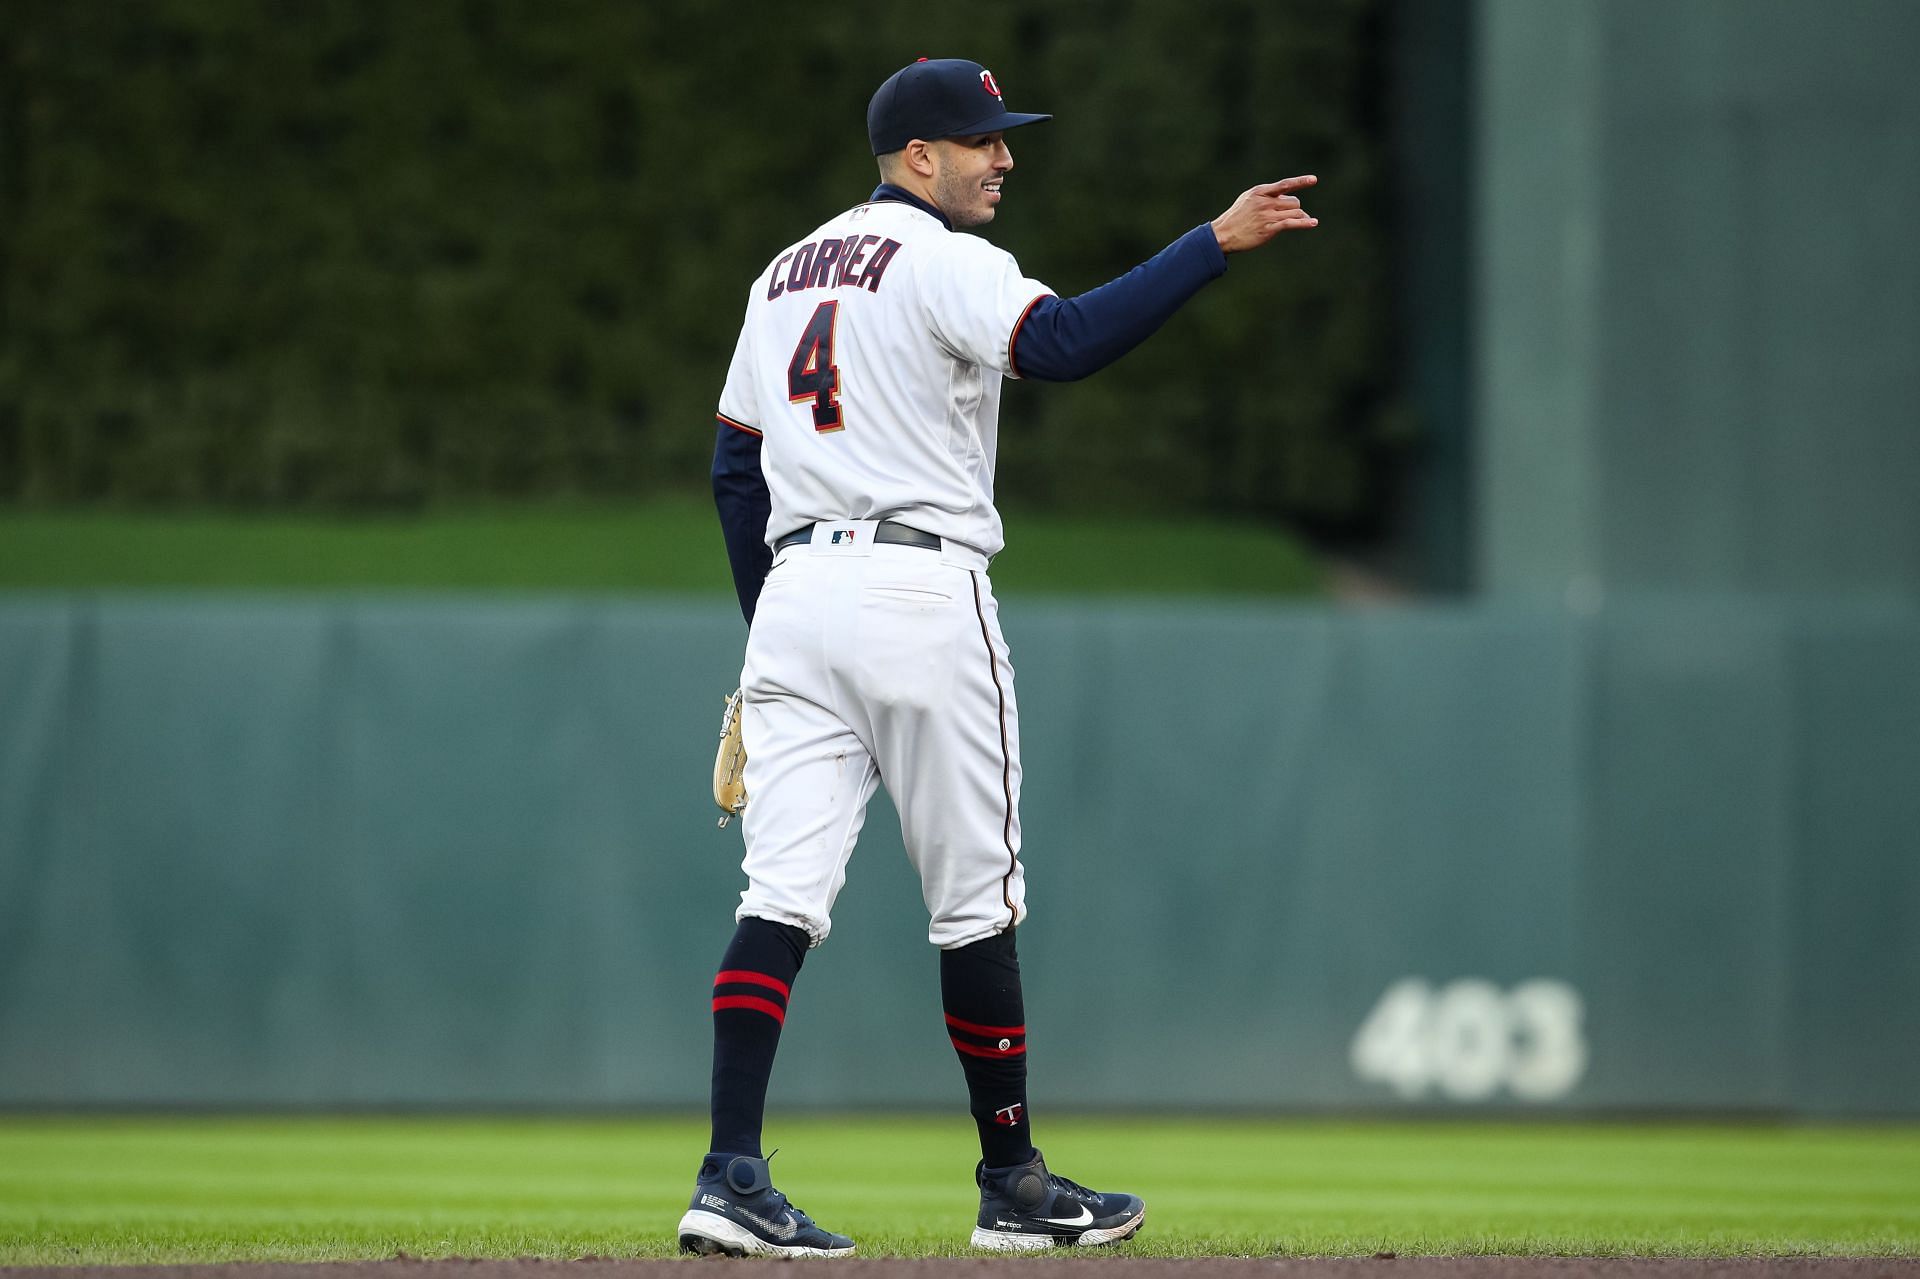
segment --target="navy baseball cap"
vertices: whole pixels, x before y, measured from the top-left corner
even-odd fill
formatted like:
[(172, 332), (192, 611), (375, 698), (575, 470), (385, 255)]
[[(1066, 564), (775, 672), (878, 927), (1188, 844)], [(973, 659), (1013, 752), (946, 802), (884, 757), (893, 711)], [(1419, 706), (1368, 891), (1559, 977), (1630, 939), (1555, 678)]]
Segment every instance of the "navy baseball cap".
[(1052, 115), (1008, 112), (992, 72), (977, 63), (961, 59), (921, 59), (888, 77), (871, 99), (866, 118), (874, 156), (900, 150), (912, 139), (928, 140), (988, 133), (1052, 119)]

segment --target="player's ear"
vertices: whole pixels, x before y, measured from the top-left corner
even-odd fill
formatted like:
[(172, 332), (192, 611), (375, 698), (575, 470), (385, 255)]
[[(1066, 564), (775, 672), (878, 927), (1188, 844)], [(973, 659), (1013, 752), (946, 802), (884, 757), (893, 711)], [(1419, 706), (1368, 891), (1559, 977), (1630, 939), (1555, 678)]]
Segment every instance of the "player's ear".
[(931, 143), (917, 138), (908, 143), (901, 153), (903, 166), (912, 173), (924, 178), (933, 176), (935, 169), (935, 163), (932, 155), (933, 147)]

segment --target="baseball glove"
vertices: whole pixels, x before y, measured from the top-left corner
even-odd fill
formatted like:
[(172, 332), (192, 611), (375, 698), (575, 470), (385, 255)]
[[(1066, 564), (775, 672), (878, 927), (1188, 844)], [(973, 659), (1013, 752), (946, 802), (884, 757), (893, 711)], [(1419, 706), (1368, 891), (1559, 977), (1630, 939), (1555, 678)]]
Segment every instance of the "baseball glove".
[(737, 688), (726, 700), (713, 776), (713, 799), (723, 814), (717, 825), (724, 829), (732, 817), (744, 809), (748, 800), (744, 783), (744, 769), (746, 757), (741, 731), (742, 692)]

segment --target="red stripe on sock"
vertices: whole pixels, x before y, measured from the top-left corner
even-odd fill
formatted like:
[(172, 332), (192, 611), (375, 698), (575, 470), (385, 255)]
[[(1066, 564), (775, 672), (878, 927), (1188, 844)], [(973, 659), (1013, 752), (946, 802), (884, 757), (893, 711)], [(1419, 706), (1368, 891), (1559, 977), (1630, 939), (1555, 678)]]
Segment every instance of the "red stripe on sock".
[(748, 970), (723, 970), (716, 974), (715, 985), (730, 984), (750, 984), (762, 986), (776, 991), (784, 997), (790, 996), (790, 985), (768, 975)]
[(957, 1050), (968, 1055), (990, 1059), (1000, 1059), (1023, 1054), (1027, 1051), (1026, 1045), (1022, 1043), (1011, 1046), (1005, 1050), (981, 1047), (950, 1036), (950, 1041)]
[(727, 1009), (743, 1009), (759, 1011), (767, 1014), (783, 1025), (784, 1021), (784, 1010), (778, 1005), (768, 1000), (755, 996), (739, 995), (715, 996), (712, 1003), (713, 1012), (717, 1012)]
[(1025, 1036), (1026, 1030), (1025, 1026), (1002, 1027), (983, 1025), (962, 1020), (951, 1015), (945, 1015), (945, 1021), (950, 1027), (973, 1034), (997, 1038), (1004, 1037)]

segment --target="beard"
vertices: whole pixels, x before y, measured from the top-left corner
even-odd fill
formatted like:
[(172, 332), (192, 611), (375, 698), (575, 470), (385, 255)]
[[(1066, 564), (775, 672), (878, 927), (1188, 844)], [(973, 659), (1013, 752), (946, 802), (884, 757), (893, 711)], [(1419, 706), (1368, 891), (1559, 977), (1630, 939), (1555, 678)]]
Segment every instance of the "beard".
[(979, 178), (965, 178), (949, 173), (942, 173), (935, 181), (933, 194), (935, 203), (956, 227), (968, 227), (986, 224), (995, 218), (996, 208), (987, 201)]

